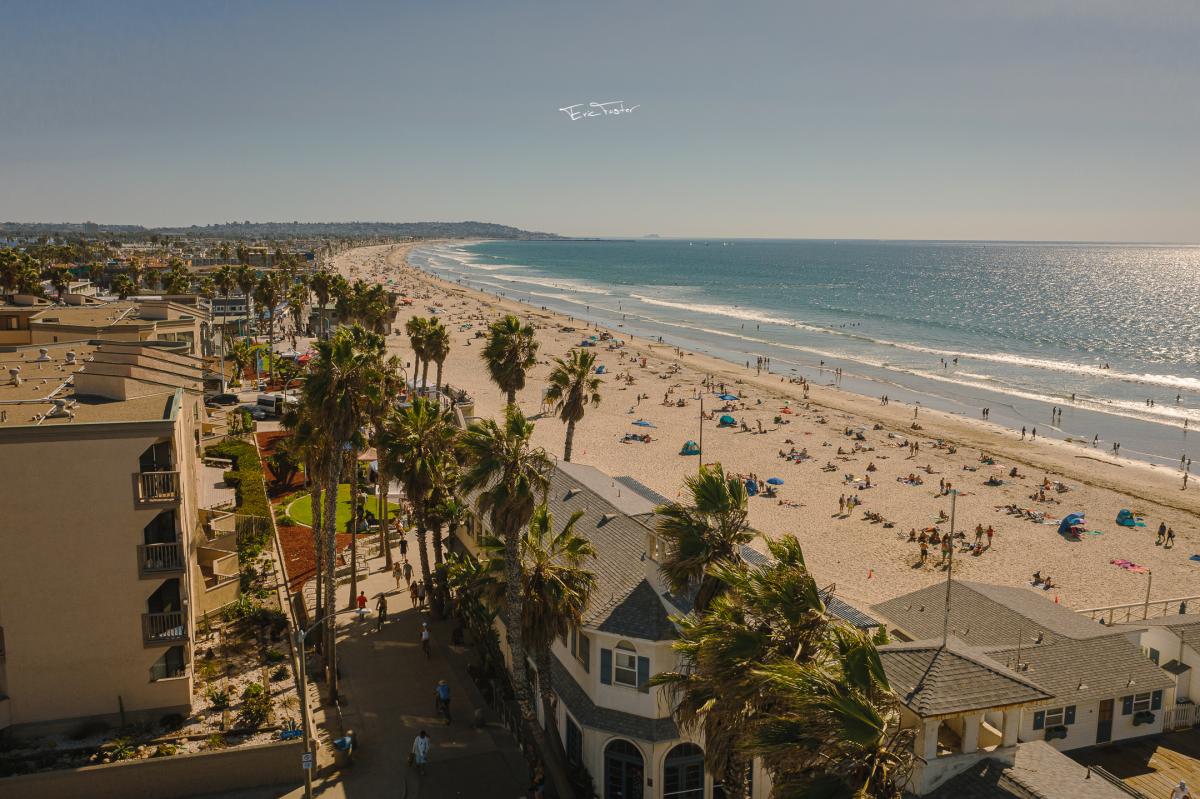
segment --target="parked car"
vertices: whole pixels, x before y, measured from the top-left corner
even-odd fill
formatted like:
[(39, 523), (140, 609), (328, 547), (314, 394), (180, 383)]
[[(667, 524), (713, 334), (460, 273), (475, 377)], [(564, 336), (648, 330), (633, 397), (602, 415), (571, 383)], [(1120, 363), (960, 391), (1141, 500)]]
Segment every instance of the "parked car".
[(263, 421), (268, 419), (270, 415), (267, 410), (256, 405), (252, 404), (238, 406), (242, 409), (247, 411), (255, 421)]
[(228, 406), (237, 404), (239, 400), (238, 395), (234, 393), (220, 393), (212, 396), (206, 399), (206, 405)]

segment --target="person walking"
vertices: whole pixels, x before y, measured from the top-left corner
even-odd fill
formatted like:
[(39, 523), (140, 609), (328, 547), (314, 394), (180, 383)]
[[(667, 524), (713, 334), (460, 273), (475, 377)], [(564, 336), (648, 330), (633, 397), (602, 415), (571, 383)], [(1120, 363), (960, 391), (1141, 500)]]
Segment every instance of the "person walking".
[(989, 526), (986, 530), (987, 543), (987, 547), (989, 550), (992, 548), (994, 531), (993, 527), (989, 525)]
[(1164, 545), (1164, 549), (1173, 548), (1174, 545), (1175, 535), (1173, 528), (1168, 527), (1167, 531)]
[(406, 560), (403, 564), (402, 572), (405, 583), (411, 588), (412, 584), (413, 568), (410, 562)]
[(1170, 799), (1195, 799), (1195, 795), (1190, 791), (1185, 781), (1181, 780), (1176, 788), (1174, 788)]
[(427, 621), (422, 623), (420, 635), (421, 647), (428, 661), (431, 657), (431, 635)]
[(400, 589), (400, 584), (403, 577), (403, 571), (402, 564), (398, 561), (393, 564), (392, 571), (395, 582), (396, 591)]
[(1167, 527), (1165, 522), (1160, 522), (1156, 537), (1156, 545), (1161, 545), (1164, 541), (1166, 533)]
[(381, 592), (379, 595), (376, 606), (376, 610), (378, 615), (377, 620), (377, 631), (381, 630), (382, 626), (386, 622), (387, 612), (387, 606), (386, 595)]
[(357, 613), (360, 620), (364, 618), (367, 612), (367, 608), (368, 600), (364, 591), (360, 591), (360, 593), (356, 599), (357, 609)]
[(425, 730), (421, 730), (415, 739), (410, 754), (410, 764), (414, 765), (420, 775), (424, 776), (426, 773), (429, 756), (431, 748), (431, 741)]
[(407, 561), (408, 542), (402, 530), (401, 533), (399, 543), (401, 558), (405, 561)]
[(435, 693), (435, 708), (437, 712), (444, 714), (447, 726), (451, 724), (450, 700), (451, 702), (450, 687), (445, 679), (439, 680)]

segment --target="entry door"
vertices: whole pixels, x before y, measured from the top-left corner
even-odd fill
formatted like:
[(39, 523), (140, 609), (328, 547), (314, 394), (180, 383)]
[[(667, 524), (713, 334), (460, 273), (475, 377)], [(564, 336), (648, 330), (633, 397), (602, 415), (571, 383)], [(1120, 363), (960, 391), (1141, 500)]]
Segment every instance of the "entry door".
[(624, 741), (615, 741), (607, 747), (605, 758), (605, 799), (643, 799), (644, 768), (641, 756), (633, 746)]
[(1111, 742), (1113, 720), (1114, 702), (1113, 698), (1100, 701), (1096, 740), (1096, 744)]

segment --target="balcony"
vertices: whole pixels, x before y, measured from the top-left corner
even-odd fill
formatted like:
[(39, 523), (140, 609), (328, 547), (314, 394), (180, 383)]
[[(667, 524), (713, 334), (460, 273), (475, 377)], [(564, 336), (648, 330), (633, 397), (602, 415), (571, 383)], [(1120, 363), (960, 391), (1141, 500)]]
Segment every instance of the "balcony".
[(155, 504), (176, 503), (180, 501), (180, 483), (178, 471), (154, 471), (134, 473), (137, 502), (144, 504)]
[(148, 613), (142, 614), (142, 621), (144, 644), (148, 646), (163, 644), (171, 644), (186, 641), (188, 637), (185, 614), (181, 611), (160, 613)]
[(185, 571), (185, 562), (181, 542), (172, 542), (137, 545), (139, 578), (150, 578)]

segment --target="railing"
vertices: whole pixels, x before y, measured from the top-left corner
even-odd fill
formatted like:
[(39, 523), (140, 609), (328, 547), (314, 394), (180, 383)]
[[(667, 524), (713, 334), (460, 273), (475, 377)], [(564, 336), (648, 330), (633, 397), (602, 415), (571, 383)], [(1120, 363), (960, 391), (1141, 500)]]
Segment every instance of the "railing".
[(1098, 619), (1108, 625), (1165, 616), (1175, 613), (1186, 613), (1190, 607), (1200, 609), (1200, 595), (1189, 596), (1138, 602), (1118, 605), (1081, 609), (1076, 612), (1086, 615), (1093, 620)]
[(187, 640), (188, 636), (186, 625), (186, 619), (182, 611), (161, 613), (147, 613), (142, 615), (143, 637), (146, 645), (166, 643), (173, 643)]
[(180, 542), (145, 544), (137, 545), (138, 553), (139, 576), (143, 577), (159, 575), (165, 572), (176, 572), (184, 570), (184, 560), (182, 546)]
[(155, 472), (141, 472), (135, 473), (137, 488), (137, 500), (144, 503), (155, 502), (178, 502), (180, 498), (180, 484), (178, 471), (157, 471)]
[(1200, 725), (1200, 705), (1190, 704), (1181, 704), (1163, 711), (1164, 720), (1163, 729), (1167, 731), (1178, 730)]

